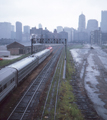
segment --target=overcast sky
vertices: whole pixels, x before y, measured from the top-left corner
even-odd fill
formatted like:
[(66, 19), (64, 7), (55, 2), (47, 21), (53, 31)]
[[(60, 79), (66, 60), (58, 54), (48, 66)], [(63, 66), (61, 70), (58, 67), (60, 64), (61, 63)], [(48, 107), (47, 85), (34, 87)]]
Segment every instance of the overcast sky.
[(43, 30), (46, 26), (48, 29), (48, 30), (53, 31), (53, 29), (57, 28), (57, 26), (68, 27), (72, 27), (76, 29), (78, 28), (78, 19), (80, 14), (82, 13), (85, 15), (86, 19), (86, 24), (89, 19), (94, 19), (98, 20), (100, 26), (101, 16), (101, 11), (103, 10), (107, 10), (107, 0), (0, 0), (0, 22), (9, 22), (13, 25), (15, 25), (16, 21), (18, 21), (22, 22), (22, 25), (29, 25), (30, 27), (34, 27), (38, 28), (38, 24), (41, 23), (43, 27)]

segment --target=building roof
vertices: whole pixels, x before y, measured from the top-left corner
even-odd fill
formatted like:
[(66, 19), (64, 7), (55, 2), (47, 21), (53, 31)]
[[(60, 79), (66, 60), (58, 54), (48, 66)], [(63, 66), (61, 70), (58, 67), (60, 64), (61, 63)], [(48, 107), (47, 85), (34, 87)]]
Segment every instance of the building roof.
[[(31, 46), (31, 42), (23, 42), (19, 43), (15, 41), (16, 42), (10, 43), (12, 44), (7, 45), (7, 49), (12, 48), (22, 48)], [(43, 45), (39, 43), (35, 43), (37, 44), (33, 44), (33, 46), (39, 45)]]
[(21, 44), (15, 41), (16, 42), (10, 43), (12, 44), (7, 45), (7, 49), (12, 48), (24, 48), (24, 45)]

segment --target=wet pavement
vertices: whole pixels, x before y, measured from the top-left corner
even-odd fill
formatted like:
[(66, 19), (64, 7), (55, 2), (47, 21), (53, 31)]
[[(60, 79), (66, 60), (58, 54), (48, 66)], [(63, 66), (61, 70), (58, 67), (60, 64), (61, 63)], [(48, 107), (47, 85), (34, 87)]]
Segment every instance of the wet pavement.
[[(72, 48), (71, 53), (75, 62), (76, 67), (77, 71), (77, 75), (76, 76), (79, 82), (78, 83), (80, 87), (80, 89), (83, 89), (83, 93), (87, 93), (86, 94), (89, 98), (92, 103), (92, 105), (99, 116), (101, 116), (102, 119), (107, 120), (107, 54), (104, 50), (97, 46), (94, 46), (94, 49), (90, 49), (90, 46), (85, 44), (83, 49), (73, 49)], [(99, 119), (101, 118), (96, 118), (98, 117), (94, 114), (90, 112), (92, 111), (90, 110), (89, 114), (93, 114), (93, 119)], [(84, 99), (81, 99), (83, 103), (87, 101)], [(83, 104), (84, 109), (86, 107), (87, 109), (87, 105)], [(79, 92), (78, 94), (80, 94)]]

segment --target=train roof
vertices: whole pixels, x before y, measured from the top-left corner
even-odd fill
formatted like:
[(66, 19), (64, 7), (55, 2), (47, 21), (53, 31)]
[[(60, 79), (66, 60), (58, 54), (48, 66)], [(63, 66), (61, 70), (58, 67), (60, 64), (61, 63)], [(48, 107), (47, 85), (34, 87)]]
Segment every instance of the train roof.
[(18, 71), (21, 70), (21, 69), (29, 64), (37, 58), (37, 56), (34, 57), (30, 56), (28, 57), (27, 57), (19, 61), (8, 66), (6, 67), (11, 67), (17, 69)]
[(33, 61), (38, 57), (45, 53), (46, 52), (50, 50), (46, 49), (42, 51), (34, 54), (19, 61), (8, 66), (6, 67), (10, 67), (15, 68), (19, 71), (20, 70), (29, 64)]
[(47, 49), (53, 49), (50, 45)]
[(46, 50), (43, 50), (37, 53), (33, 54), (34, 56), (38, 56), (38, 57), (47, 52), (51, 50), (48, 49), (44, 49)]
[(3, 79), (4, 81), (2, 82), (5, 82), (5, 78), (6, 78), (10, 77), (8, 76), (14, 73), (15, 71), (16, 73), (16, 69), (11, 68), (7, 67), (3, 68), (0, 70), (0, 85)]

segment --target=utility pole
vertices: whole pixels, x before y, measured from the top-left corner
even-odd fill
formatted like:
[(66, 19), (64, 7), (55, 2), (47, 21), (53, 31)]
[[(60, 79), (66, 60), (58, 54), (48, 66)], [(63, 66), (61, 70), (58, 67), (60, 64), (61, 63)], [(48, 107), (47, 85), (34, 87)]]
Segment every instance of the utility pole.
[(64, 66), (63, 75), (63, 79), (66, 79), (66, 63), (67, 51), (67, 44), (66, 46), (67, 40), (65, 38), (65, 53)]
[(32, 34), (31, 37), (31, 54), (33, 54), (33, 45), (36, 41), (35, 36), (35, 34)]
[(65, 58), (67, 55), (67, 46), (66, 43), (67, 45), (67, 40), (65, 38)]
[(33, 54), (33, 38), (31, 38), (31, 54)]

